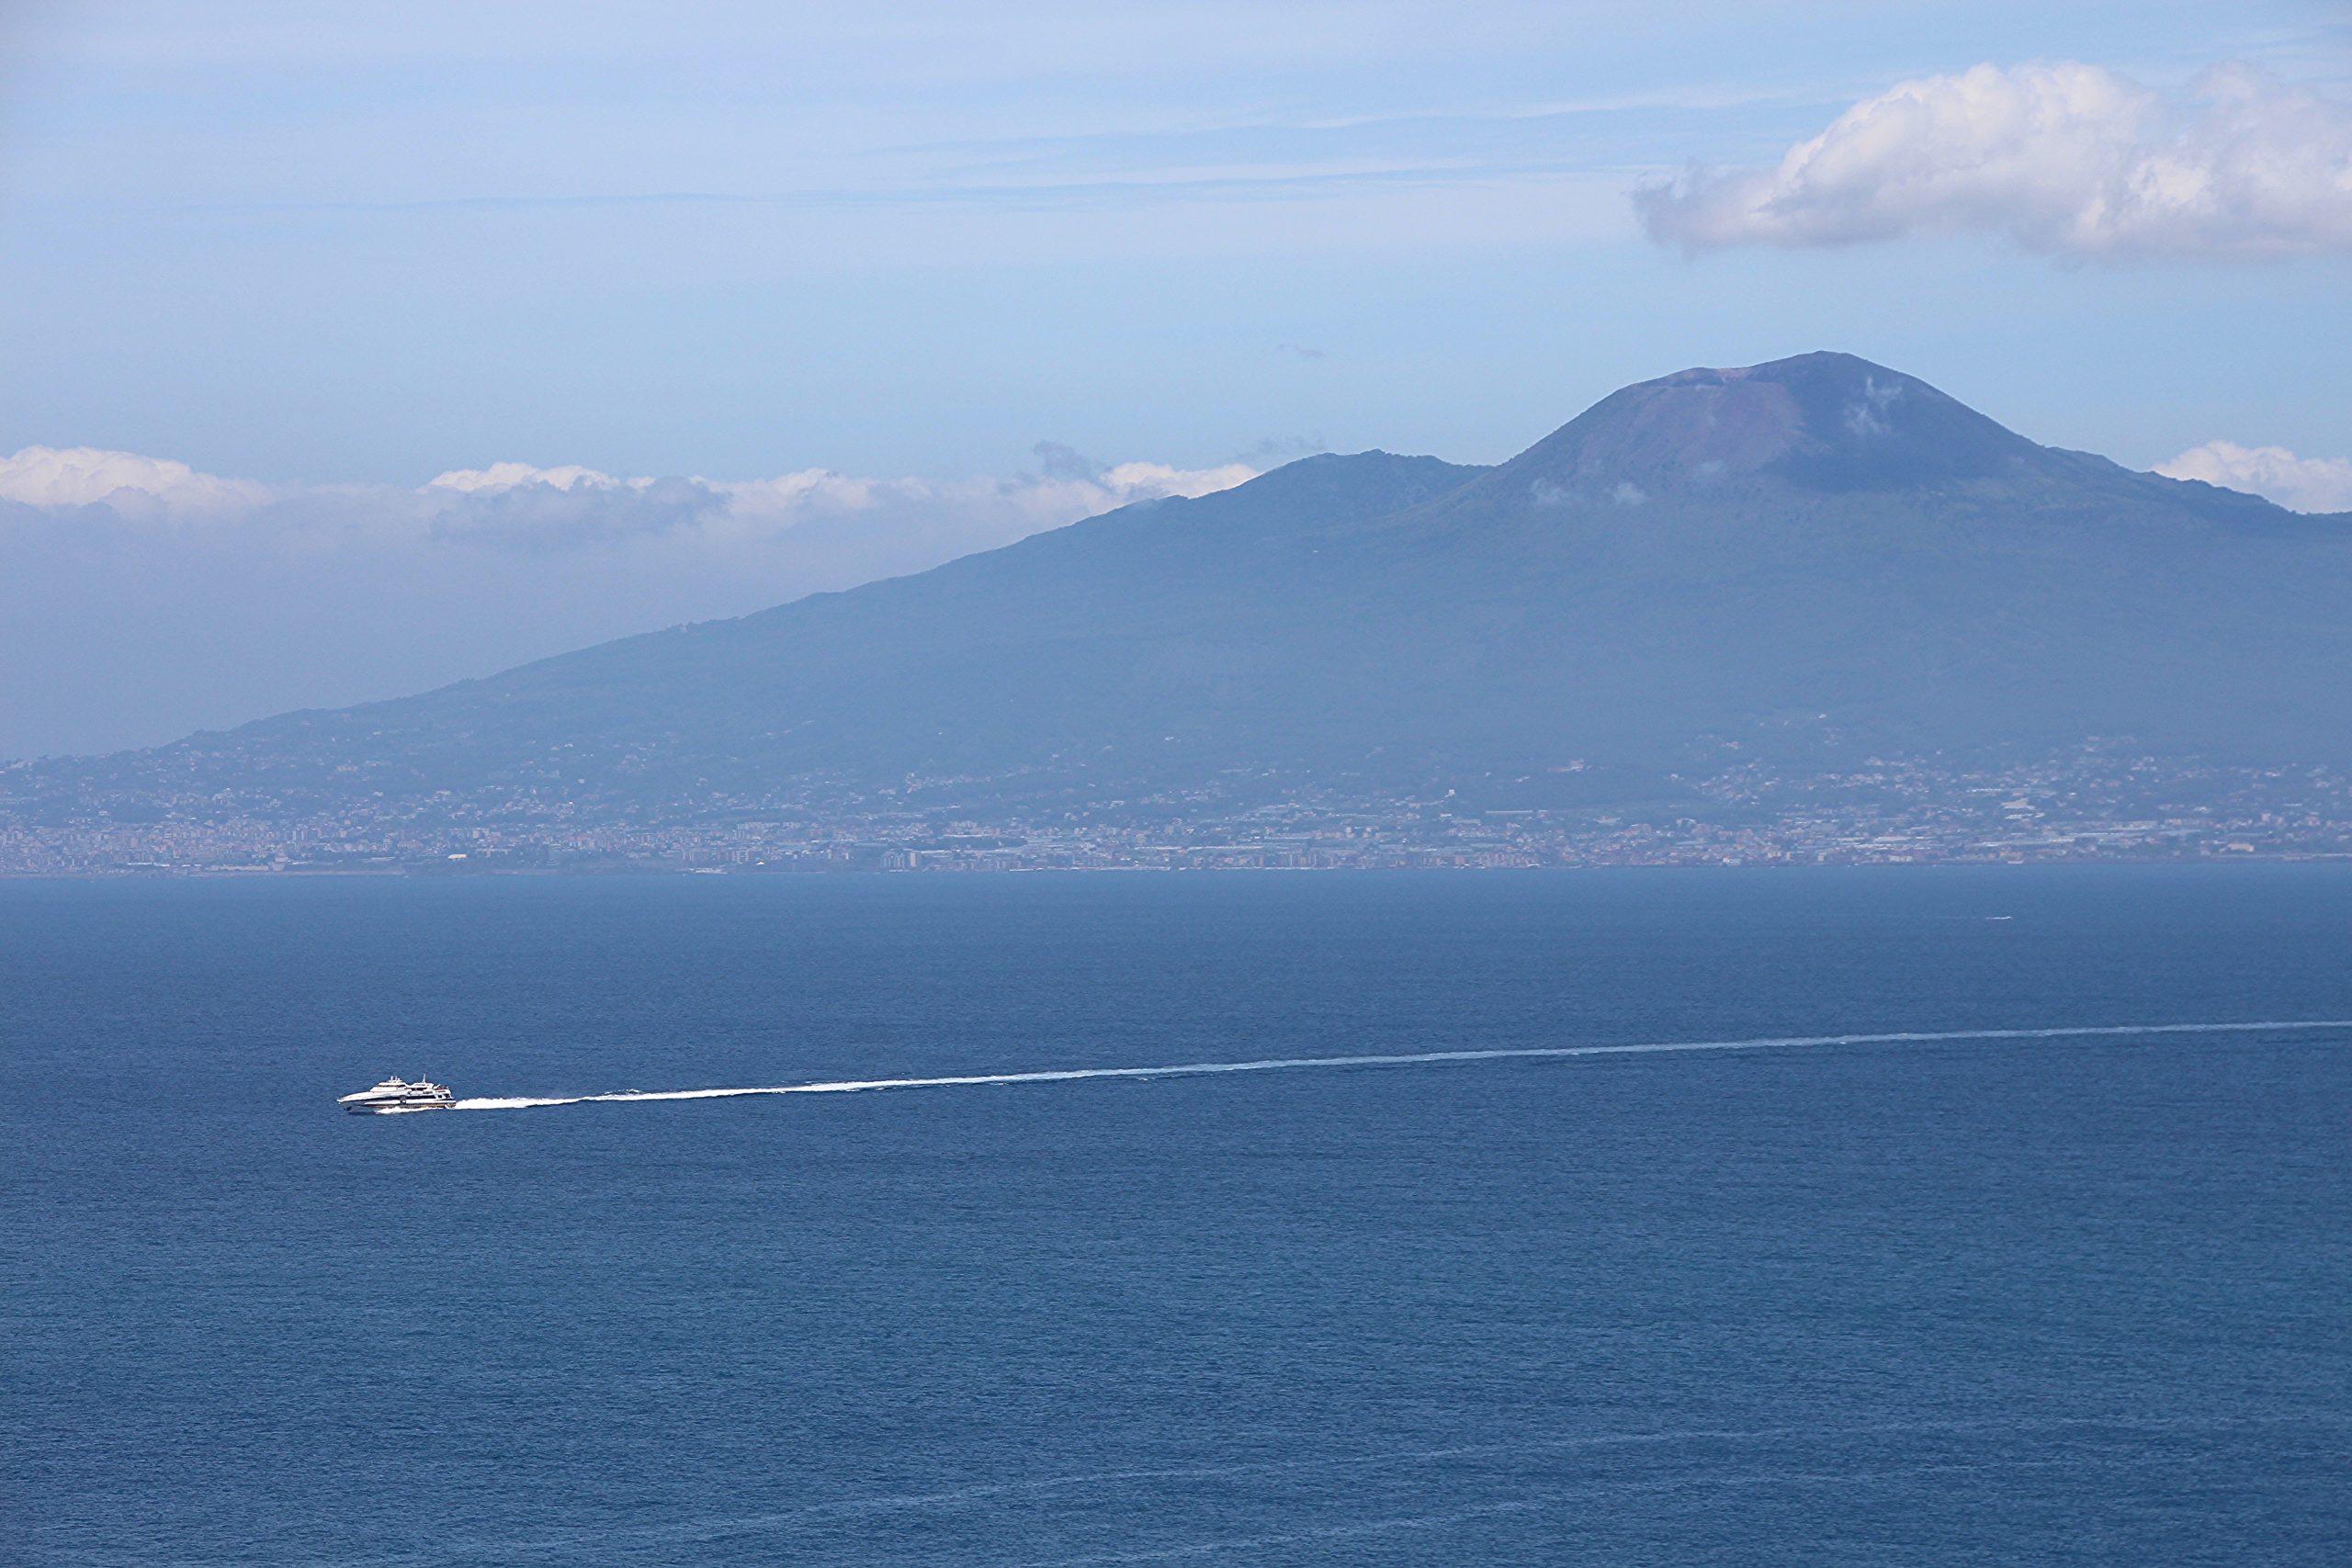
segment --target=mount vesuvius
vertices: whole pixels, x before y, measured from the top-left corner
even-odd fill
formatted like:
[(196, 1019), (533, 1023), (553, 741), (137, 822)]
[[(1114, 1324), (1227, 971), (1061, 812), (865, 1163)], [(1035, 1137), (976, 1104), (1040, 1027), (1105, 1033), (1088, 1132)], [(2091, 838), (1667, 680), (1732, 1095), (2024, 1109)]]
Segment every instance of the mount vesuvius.
[(731, 619), (639, 636), (401, 700), (289, 715), (144, 751), (0, 770), (0, 810), (30, 823), (209, 809), (291, 814), (469, 801), (519, 816), (602, 808), (680, 813), (926, 784), (979, 803), (1045, 794), (1102, 802), (1240, 778), (1370, 789), (1480, 788), (1537, 798), (1653, 794), (1668, 776), (1735, 755), (1799, 770), (1892, 754), (1968, 760), (2120, 738), (2154, 753), (2258, 764), (2352, 762), (2352, 516), (2302, 516), (2255, 498), (2033, 444), (1911, 376), (1826, 352), (1738, 369), (1694, 369), (1621, 389), (1510, 461), (1487, 469), (1380, 452), (1306, 458), (1215, 496), (1140, 503), (931, 570)]

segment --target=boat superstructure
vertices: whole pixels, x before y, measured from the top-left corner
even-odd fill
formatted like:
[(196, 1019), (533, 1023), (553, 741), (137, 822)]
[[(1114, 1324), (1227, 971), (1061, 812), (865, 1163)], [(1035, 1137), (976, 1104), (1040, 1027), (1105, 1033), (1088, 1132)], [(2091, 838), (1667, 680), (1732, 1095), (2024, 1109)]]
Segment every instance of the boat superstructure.
[(409, 1082), (394, 1076), (368, 1089), (339, 1098), (338, 1103), (348, 1112), (356, 1114), (388, 1114), (412, 1111), (451, 1109), (455, 1102), (451, 1090), (445, 1086), (422, 1079)]

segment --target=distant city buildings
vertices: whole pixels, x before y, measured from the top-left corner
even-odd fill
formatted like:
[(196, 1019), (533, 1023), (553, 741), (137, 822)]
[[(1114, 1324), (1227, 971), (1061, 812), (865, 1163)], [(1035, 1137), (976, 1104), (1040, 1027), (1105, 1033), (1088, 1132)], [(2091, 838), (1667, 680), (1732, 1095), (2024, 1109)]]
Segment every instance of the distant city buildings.
[(690, 870), (742, 874), (1079, 870), (1298, 870), (2352, 858), (2352, 778), (2324, 768), (2233, 768), (2175, 762), (2094, 747), (2004, 769), (1955, 769), (1927, 759), (1879, 759), (1855, 770), (1785, 774), (1757, 761), (1676, 783), (1682, 795), (1672, 808), (1481, 808), (1444, 791), (1431, 798), (1345, 795), (1239, 772), (1216, 786), (1101, 804), (992, 809), (930, 804), (978, 781), (917, 780), (898, 790), (865, 794), (816, 780), (768, 800), (722, 795), (653, 807), (490, 794), (348, 805), (296, 817), (258, 801), (226, 810), (217, 795), (145, 804), (137, 821), (114, 820), (99, 807), (62, 822), (25, 823), (0, 813), (0, 874), (67, 875), (355, 874), (401, 874)]

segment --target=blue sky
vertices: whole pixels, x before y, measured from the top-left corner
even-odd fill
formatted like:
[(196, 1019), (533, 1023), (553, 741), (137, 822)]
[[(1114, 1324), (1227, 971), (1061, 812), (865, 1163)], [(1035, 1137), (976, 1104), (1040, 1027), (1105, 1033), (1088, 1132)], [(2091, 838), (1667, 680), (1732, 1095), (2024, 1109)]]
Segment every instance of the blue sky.
[[(2036, 438), (2150, 466), (2216, 440), (2326, 459), (2352, 457), (2352, 257), (2331, 212), (2268, 214), (2278, 243), (2254, 259), (2172, 230), (2062, 242), (1995, 207), (2043, 199), (2035, 178), (1887, 215), (1883, 163), (1820, 197), (1804, 232), (1761, 228), (1733, 186), (1689, 186), (1647, 233), (1628, 193), (1699, 165), (1758, 171), (1900, 82), (2079, 62), (2187, 116), (2224, 62), (2248, 67), (2277, 146), (2352, 101), (2352, 22), (2333, 4), (1600, 5), (1216, 4), (933, 6), (31, 4), (0, 9), (0, 456), (31, 447), (139, 455), (287, 494), (415, 487), (493, 462), (742, 480), (821, 469), (940, 486), (874, 538), (663, 566), (659, 592), (558, 572), (536, 594), (524, 572), (469, 599), (458, 566), (345, 571), (377, 582), (348, 649), (313, 625), (166, 690), (222, 619), (272, 613), (235, 599), (236, 564), (200, 594), (156, 593), (154, 658), (111, 649), (104, 681), (0, 710), (0, 755), (140, 741), (299, 703), (384, 694), (646, 625), (740, 610), (1044, 525), (1087, 498), (957, 524), (973, 481), (1038, 479), (1038, 442), (1193, 476), (1328, 446), (1499, 460), (1621, 384), (1681, 368), (1839, 347), (1918, 374)], [(130, 547), (77, 554), (51, 536), (36, 561), (0, 540), (0, 656), (73, 667)], [(274, 546), (276, 592), (303, 592), (301, 572)], [(319, 595), (359, 592), (321, 565)], [(21, 486), (0, 501), (62, 504)]]

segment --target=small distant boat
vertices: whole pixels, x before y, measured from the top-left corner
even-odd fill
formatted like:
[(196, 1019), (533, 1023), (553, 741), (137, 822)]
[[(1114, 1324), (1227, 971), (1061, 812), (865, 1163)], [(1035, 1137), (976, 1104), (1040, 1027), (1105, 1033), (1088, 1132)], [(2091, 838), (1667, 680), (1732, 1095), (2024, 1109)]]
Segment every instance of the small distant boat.
[(341, 1097), (337, 1102), (350, 1114), (384, 1114), (452, 1109), (455, 1102), (451, 1090), (445, 1086), (422, 1079), (411, 1082), (394, 1076), (363, 1091)]

